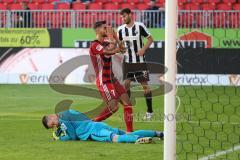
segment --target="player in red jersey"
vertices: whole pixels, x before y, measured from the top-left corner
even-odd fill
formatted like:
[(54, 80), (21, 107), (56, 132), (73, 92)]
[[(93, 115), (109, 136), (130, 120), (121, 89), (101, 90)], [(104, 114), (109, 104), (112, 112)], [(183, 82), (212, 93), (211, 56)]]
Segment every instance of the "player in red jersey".
[[(106, 21), (99, 21), (94, 24), (94, 29), (96, 33), (96, 39), (91, 43), (90, 50), (90, 54), (93, 66), (95, 70), (96, 76), (96, 84), (101, 95), (106, 105), (100, 112), (100, 114), (93, 120), (100, 121), (104, 120), (109, 117), (118, 110), (118, 102), (120, 99), (124, 107), (124, 118), (126, 125), (126, 132), (133, 132), (133, 120), (132, 105), (128, 96), (125, 89), (114, 76), (112, 69), (112, 59), (111, 55), (118, 53), (125, 52), (125, 48), (117, 44), (117, 35), (111, 27), (107, 27)], [(106, 38), (111, 41), (106, 41)]]

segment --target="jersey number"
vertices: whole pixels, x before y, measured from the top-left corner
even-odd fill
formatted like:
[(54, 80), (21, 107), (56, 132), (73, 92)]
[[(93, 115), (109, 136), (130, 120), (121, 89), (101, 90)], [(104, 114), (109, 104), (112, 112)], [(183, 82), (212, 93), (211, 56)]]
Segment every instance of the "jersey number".
[(115, 90), (111, 90), (111, 92), (115, 97), (116, 95), (115, 94)]

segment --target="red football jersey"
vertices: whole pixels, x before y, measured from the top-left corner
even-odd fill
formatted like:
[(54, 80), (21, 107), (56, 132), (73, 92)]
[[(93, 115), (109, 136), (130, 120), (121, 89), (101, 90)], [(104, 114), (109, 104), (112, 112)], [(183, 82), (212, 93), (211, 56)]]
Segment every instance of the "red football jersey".
[(111, 55), (104, 55), (103, 52), (104, 47), (106, 47), (110, 44), (107, 42), (103, 42), (103, 43), (97, 40), (95, 40), (91, 43), (90, 50), (90, 54), (92, 62), (96, 75), (96, 83), (100, 85), (103, 83), (111, 83), (114, 77), (112, 70), (112, 60)]

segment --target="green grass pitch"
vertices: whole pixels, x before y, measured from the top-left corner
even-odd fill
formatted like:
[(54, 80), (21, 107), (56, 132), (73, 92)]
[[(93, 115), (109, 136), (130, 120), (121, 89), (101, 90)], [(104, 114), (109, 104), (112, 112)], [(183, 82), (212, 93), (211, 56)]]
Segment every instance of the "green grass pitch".
[[(163, 159), (163, 141), (159, 141), (155, 144), (150, 144), (144, 145), (89, 142), (73, 141), (65, 142), (53, 141), (51, 138), (51, 130), (44, 129), (41, 123), (41, 117), (45, 114), (53, 113), (55, 105), (62, 100), (69, 99), (74, 101), (72, 108), (82, 111), (87, 111), (101, 103), (100, 99), (88, 98), (90, 97), (66, 95), (55, 92), (47, 85), (0, 85), (0, 159), (3, 160), (19, 160), (46, 159), (57, 160), (61, 159), (72, 160), (79, 159), (84, 160), (113, 159), (118, 160), (120, 159), (147, 160)], [(178, 112), (180, 116), (177, 123), (177, 159), (198, 159), (205, 156), (213, 154), (217, 151), (226, 150), (230, 148), (234, 145), (239, 145), (240, 135), (240, 124), (239, 90), (229, 87), (215, 87), (215, 91), (210, 87), (179, 87), (178, 92), (181, 102)], [(153, 105), (156, 112), (156, 117), (154, 121), (148, 122), (140, 121), (146, 111), (145, 100), (142, 98), (138, 98), (134, 110), (136, 116), (134, 124), (134, 129), (146, 129), (163, 130), (162, 113), (163, 115), (163, 96), (153, 97)], [(120, 107), (119, 111), (106, 121), (106, 122), (114, 127), (125, 128), (124, 122), (122, 120), (122, 108)], [(216, 157), (215, 159), (239, 159), (239, 150)]]

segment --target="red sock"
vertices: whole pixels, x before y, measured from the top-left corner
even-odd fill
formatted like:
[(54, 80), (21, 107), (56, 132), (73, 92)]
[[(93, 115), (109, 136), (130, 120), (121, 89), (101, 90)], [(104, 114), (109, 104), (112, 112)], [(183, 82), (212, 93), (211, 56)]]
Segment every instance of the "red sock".
[(133, 115), (132, 106), (130, 105), (124, 105), (124, 118), (126, 126), (126, 131), (128, 132), (132, 132), (133, 130)]

